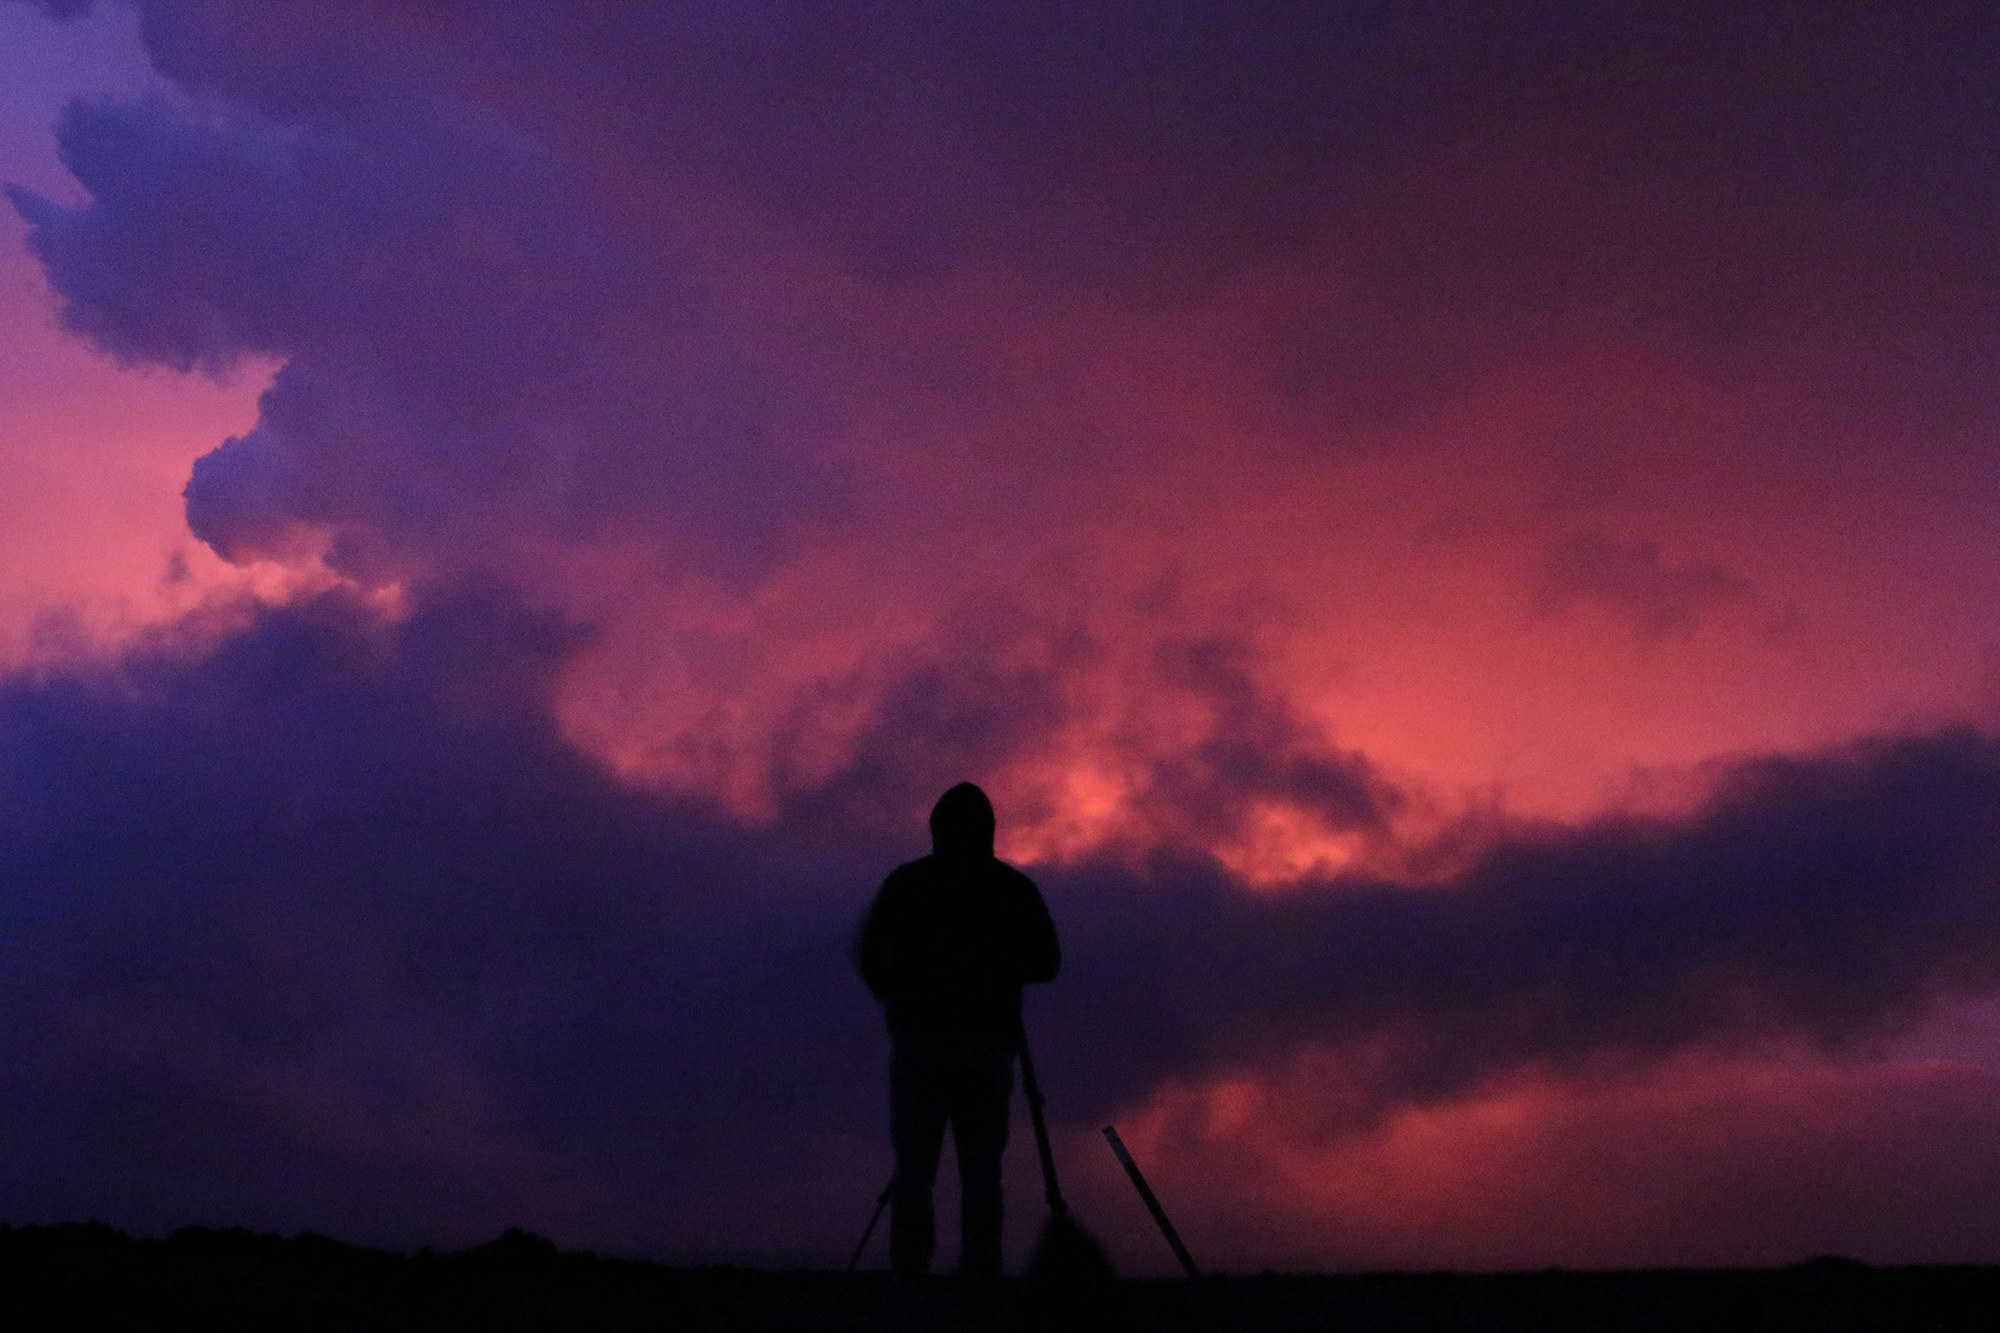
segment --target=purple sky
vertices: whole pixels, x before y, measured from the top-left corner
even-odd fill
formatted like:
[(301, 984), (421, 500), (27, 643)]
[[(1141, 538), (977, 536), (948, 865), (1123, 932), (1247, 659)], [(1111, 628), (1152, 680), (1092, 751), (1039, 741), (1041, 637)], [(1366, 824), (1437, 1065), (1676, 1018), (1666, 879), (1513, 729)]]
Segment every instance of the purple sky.
[[(366, 1242), (454, 1245), (522, 1224), (569, 1243), (683, 1259), (841, 1260), (887, 1170), (881, 1024), (845, 957), (854, 919), (945, 785), (972, 777), (995, 793), (1005, 852), (1040, 881), (1068, 945), (1065, 977), (1029, 1002), (1076, 1204), (1133, 1272), (1171, 1267), (1095, 1130), (1115, 1118), (1202, 1260), (1226, 1268), (1784, 1262), (1834, 1250), (1874, 1260), (2000, 1260), (2000, 772), (1994, 367), (2000, 26), (1983, 6), (1056, 4), (616, 4), (211, 0), (42, 5), (0, 2), (0, 387), (0, 1042), (0, 1219), (311, 1228)], [(1032, 1153), (1010, 1160), (1016, 1256), (1036, 1221)]]

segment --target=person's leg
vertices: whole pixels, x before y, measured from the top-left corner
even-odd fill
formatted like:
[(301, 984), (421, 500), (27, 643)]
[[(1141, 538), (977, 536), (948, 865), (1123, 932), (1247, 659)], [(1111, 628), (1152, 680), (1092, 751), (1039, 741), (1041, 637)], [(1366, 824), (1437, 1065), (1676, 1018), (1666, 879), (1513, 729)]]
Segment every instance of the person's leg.
[(1002, 1236), (1003, 1226), (1002, 1161), (1008, 1138), (1009, 1107), (1013, 1085), (1013, 1052), (980, 1050), (968, 1054), (955, 1083), (952, 1110), (952, 1129), (961, 1184), (961, 1255), (959, 1271), (967, 1277), (983, 1279), (998, 1278), (1003, 1270)]
[(936, 1052), (908, 1034), (892, 1035), (890, 1090), (891, 1137), (897, 1163), (891, 1191), (890, 1244), (893, 1270), (900, 1277), (921, 1277), (929, 1272), (935, 1243), (933, 1207), (933, 1191), (947, 1119), (945, 1081), (937, 1067)]

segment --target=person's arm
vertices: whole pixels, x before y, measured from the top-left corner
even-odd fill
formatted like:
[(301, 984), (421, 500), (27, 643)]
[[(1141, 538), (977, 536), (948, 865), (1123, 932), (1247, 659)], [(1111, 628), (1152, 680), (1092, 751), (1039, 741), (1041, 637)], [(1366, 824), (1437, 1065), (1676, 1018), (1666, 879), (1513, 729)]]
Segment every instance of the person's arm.
[(895, 987), (896, 977), (898, 922), (898, 898), (896, 878), (893, 873), (878, 891), (862, 923), (856, 946), (856, 962), (864, 983), (877, 999), (886, 1001)]
[(1043, 899), (1033, 881), (1022, 874), (1019, 922), (1019, 970), (1023, 983), (1042, 983), (1054, 980), (1060, 970), (1061, 952), (1053, 922)]

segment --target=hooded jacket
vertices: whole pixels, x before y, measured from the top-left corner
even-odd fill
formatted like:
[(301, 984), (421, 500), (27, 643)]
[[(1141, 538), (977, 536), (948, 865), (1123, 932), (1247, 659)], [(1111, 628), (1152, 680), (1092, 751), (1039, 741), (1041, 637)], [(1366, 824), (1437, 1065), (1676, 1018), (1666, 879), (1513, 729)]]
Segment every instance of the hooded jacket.
[(994, 814), (983, 790), (964, 782), (944, 794), (930, 815), (934, 852), (897, 868), (886, 878), (862, 924), (856, 955), (860, 971), (871, 992), (884, 1003), (891, 1032), (942, 1030), (993, 1037), (1013, 1046), (1020, 1028), (1022, 984), (1052, 981), (1060, 969), (1060, 950), (1052, 920), (1032, 879), (994, 856)]

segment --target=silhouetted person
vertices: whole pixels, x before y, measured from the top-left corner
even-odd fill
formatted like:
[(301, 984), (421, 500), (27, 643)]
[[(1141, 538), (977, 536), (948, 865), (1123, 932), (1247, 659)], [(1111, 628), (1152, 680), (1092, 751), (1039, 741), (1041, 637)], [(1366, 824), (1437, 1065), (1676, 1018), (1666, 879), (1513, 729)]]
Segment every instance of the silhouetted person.
[(895, 1273), (908, 1278), (928, 1273), (934, 1247), (933, 1189), (947, 1123), (953, 1132), (962, 1192), (960, 1273), (973, 1278), (997, 1278), (1002, 1271), (1002, 1164), (1021, 1022), (1021, 986), (1055, 978), (1061, 955), (1052, 920), (1033, 881), (994, 856), (995, 813), (983, 790), (964, 782), (944, 793), (930, 815), (933, 854), (898, 867), (885, 880), (864, 920), (858, 946), (859, 970), (872, 993), (884, 1003), (891, 1040), (891, 1134), (897, 1162), (891, 1192), (891, 1252)]

